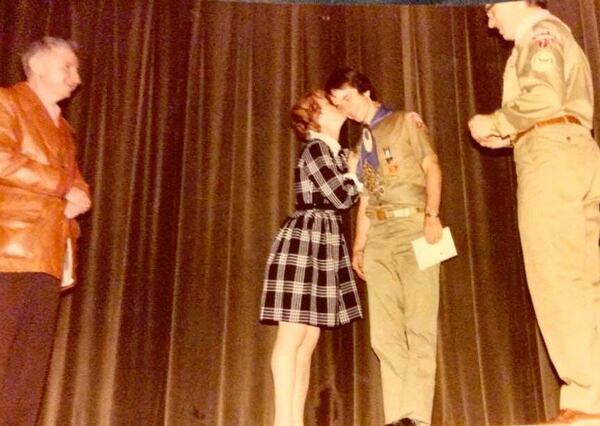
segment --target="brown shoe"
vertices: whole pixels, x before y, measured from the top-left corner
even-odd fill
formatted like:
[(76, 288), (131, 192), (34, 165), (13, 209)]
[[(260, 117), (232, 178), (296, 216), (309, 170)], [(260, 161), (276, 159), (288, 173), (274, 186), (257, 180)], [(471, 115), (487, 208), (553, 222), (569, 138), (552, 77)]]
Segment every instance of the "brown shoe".
[(541, 424), (566, 424), (593, 425), (600, 425), (600, 414), (593, 414), (581, 412), (576, 410), (568, 409), (561, 409), (558, 414), (554, 418)]

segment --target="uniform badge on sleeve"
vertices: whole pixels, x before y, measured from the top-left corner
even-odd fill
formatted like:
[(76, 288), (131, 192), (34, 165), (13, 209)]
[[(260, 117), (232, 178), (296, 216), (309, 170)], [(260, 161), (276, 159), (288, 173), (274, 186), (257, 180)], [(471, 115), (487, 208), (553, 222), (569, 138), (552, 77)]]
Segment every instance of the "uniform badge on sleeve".
[(421, 129), (422, 128), (426, 128), (426, 126), (424, 122), (418, 113), (414, 112), (411, 112), (407, 114), (407, 117), (412, 120), (416, 123), (417, 128)]
[(551, 51), (545, 50), (541, 50), (536, 53), (532, 56), (531, 63), (532, 69), (538, 72), (545, 72), (553, 68), (555, 64), (555, 59), (554, 55)]
[(554, 34), (548, 30), (543, 29), (538, 31), (534, 34), (532, 39), (534, 44), (539, 48), (546, 48), (551, 46), (557, 41), (558, 37)]

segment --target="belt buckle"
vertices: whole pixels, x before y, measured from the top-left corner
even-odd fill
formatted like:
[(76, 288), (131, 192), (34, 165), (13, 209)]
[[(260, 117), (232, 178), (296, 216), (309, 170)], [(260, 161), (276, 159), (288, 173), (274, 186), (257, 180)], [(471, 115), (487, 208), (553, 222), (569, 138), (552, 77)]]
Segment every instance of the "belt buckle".
[(409, 216), (410, 214), (410, 210), (409, 212), (408, 208), (400, 208), (393, 210), (393, 212), (392, 213), (394, 217), (399, 218), (405, 218)]
[(383, 220), (387, 219), (386, 211), (377, 209), (376, 211), (375, 209), (375, 215), (378, 220)]

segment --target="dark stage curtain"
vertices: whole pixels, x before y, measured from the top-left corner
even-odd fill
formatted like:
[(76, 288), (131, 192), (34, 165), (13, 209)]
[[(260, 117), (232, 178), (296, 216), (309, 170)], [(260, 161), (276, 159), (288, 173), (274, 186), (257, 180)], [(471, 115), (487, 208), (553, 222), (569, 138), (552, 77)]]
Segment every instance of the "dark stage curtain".
[[(47, 34), (73, 38), (79, 42), (84, 85), (64, 107), (80, 142), (79, 158), (86, 178), (92, 184), (94, 209), (84, 217), (78, 287), (63, 297), (42, 417), (42, 425), (269, 425), (273, 414), (269, 357), (276, 330), (257, 321), (264, 266), (273, 234), (292, 207), (293, 168), (299, 148), (289, 129), (288, 108), (299, 95), (322, 82), (336, 66), (352, 64), (370, 75), (382, 99), (391, 107), (419, 111), (432, 131), (444, 171), (443, 221), (452, 228), (460, 255), (442, 267), (438, 377), (434, 413), (434, 425), (520, 424), (546, 418), (557, 410), (557, 382), (536, 327), (524, 277), (516, 223), (515, 182), (511, 153), (480, 150), (469, 137), (466, 122), (474, 112), (489, 112), (499, 105), (503, 64), (511, 48), (488, 29), (483, 7), (401, 6), (333, 6), (163, 0), (0, 0), (0, 82), (6, 85), (21, 79), (18, 53), (33, 40)], [(370, 349), (367, 322), (363, 321), (324, 333), (314, 356), (311, 386), (307, 403), (307, 425), (379, 425), (383, 424), (378, 365)], [(598, 90), (600, 86), (600, 0), (562, 0), (552, 2), (553, 10), (569, 24), (590, 57)], [(365, 304), (367, 287), (360, 287)]]

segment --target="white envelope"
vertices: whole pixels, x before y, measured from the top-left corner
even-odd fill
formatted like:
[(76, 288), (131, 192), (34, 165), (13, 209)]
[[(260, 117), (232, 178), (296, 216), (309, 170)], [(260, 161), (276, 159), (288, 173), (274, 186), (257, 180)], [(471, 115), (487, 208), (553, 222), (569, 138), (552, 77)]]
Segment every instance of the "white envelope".
[(457, 252), (449, 227), (443, 227), (442, 236), (441, 240), (434, 244), (430, 244), (422, 237), (416, 240), (412, 241), (413, 248), (420, 271), (426, 269), (433, 265), (440, 263), (443, 261), (456, 256)]

